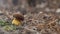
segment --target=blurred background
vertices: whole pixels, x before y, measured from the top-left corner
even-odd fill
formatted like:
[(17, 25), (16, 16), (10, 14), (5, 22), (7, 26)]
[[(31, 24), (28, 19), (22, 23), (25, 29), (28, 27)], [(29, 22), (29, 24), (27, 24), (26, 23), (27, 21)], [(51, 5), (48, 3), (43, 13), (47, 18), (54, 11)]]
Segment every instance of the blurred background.
[[(2, 21), (10, 22), (9, 24), (11, 23), (11, 21), (13, 19), (13, 16), (12, 16), (14, 13), (22, 13), (24, 15), (24, 18), (25, 18), (23, 22), (24, 24), (23, 24), (23, 27), (21, 27), (20, 29), (14, 31), (9, 31), (9, 32), (5, 31), (3, 26), (0, 27), (0, 30), (2, 30), (0, 31), (0, 34), (60, 34), (60, 0), (0, 0), (0, 20), (2, 20)], [(2, 22), (0, 22), (1, 24)], [(5, 23), (4, 24), (5, 24)], [(8, 26), (9, 27), (9, 26)], [(11, 27), (10, 27), (11, 28)], [(9, 29), (9, 28), (8, 29)]]
[(42, 11), (42, 12), (46, 12), (59, 13), (60, 9), (60, 0), (0, 0), (0, 13), (4, 13), (4, 12), (9, 15), (17, 12), (20, 12), (25, 15), (25, 14), (30, 13), (38, 13)]

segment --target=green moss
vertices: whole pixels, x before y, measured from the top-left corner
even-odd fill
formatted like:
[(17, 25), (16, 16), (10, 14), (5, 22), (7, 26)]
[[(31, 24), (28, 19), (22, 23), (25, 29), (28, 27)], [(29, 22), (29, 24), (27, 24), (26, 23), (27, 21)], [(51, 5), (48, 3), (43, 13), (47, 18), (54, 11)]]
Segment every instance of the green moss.
[(6, 30), (7, 31), (16, 30), (16, 27), (12, 25), (7, 25), (3, 27), (5, 31)]
[(4, 26), (5, 25), (5, 21), (0, 20), (0, 26)]
[(0, 25), (4, 30), (8, 31), (12, 30), (16, 30), (16, 26), (10, 23), (11, 22), (5, 22), (7, 21), (0, 20)]

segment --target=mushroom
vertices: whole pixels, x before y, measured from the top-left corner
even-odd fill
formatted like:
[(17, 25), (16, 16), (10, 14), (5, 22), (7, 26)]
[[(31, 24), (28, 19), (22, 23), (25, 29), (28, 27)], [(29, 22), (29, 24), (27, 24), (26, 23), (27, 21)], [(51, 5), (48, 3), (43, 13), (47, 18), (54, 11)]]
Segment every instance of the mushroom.
[(19, 26), (17, 25), (21, 25), (23, 20), (24, 20), (24, 16), (21, 14), (15, 13), (14, 15), (13, 13), (13, 18), (14, 16), (12, 23), (13, 24)]

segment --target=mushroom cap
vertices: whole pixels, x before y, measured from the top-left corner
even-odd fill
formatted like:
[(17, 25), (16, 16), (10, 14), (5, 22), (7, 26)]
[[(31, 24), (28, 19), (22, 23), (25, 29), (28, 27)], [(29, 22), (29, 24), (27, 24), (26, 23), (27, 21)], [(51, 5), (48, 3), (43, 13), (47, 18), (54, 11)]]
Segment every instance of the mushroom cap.
[(14, 15), (13, 13), (13, 17), (20, 21), (23, 21), (24, 20), (24, 16), (23, 15), (19, 13), (15, 13)]

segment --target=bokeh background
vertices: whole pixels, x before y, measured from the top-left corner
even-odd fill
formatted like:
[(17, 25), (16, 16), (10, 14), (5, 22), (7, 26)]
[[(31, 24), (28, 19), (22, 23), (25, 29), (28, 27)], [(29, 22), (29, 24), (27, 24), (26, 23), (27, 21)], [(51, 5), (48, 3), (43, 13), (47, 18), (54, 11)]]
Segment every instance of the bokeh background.
[[(0, 0), (0, 23), (1, 23), (5, 22), (8, 23), (8, 21), (11, 26), (11, 22), (13, 18), (12, 14), (13, 15), (15, 13), (22, 13), (24, 16), (23, 26), (22, 24), (21, 28), (20, 26), (18, 30), (11, 31), (7, 31), (3, 29), (6, 27), (7, 30), (7, 28), (11, 30), (14, 30), (12, 29), (11, 29), (12, 27), (5, 25), (5, 26), (0, 26), (0, 34), (60, 34), (60, 0)], [(11, 27), (9, 28), (7, 27)], [(1, 20), (2, 20), (2, 21), (1, 22)], [(4, 24), (5, 24), (6, 23), (4, 23)], [(0, 25), (1, 25), (2, 24), (0, 24)]]

